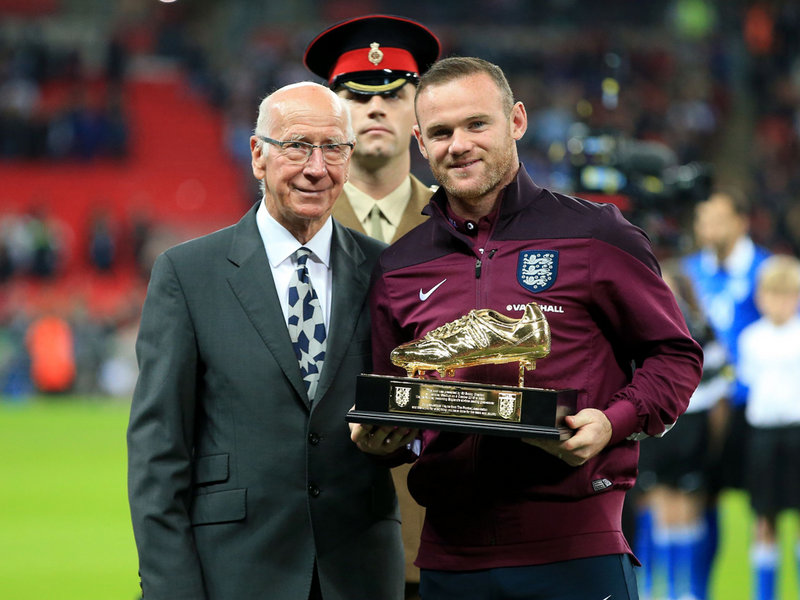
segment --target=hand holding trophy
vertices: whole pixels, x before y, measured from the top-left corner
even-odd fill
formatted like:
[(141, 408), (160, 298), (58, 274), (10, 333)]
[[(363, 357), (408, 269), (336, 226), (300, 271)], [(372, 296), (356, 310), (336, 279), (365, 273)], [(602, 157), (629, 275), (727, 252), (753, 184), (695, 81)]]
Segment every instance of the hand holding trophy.
[[(549, 325), (540, 307), (531, 301), (520, 319), (513, 319), (490, 309), (478, 309), (431, 331), (421, 338), (401, 345), (391, 352), (392, 363), (407, 370), (408, 377), (361, 375), (358, 380), (355, 408), (347, 416), (347, 421), (353, 423), (389, 425), (493, 435), (562, 439), (570, 434), (563, 422), (564, 417), (575, 412), (576, 390), (558, 390), (524, 387), (524, 371), (535, 369), (536, 361), (549, 356), (551, 339)], [(456, 368), (519, 362), (519, 387), (481, 384), (459, 381), (424, 379), (426, 371), (437, 371), (441, 377), (452, 377)]]

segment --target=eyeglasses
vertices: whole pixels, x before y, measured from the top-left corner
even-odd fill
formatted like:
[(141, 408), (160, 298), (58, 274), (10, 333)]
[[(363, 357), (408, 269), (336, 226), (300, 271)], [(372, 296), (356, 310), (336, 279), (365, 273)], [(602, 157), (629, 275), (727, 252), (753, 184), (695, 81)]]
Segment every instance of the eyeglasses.
[(340, 165), (345, 163), (348, 159), (354, 147), (355, 143), (333, 143), (317, 145), (301, 141), (281, 141), (262, 136), (257, 136), (262, 140), (280, 148), (280, 154), (289, 162), (293, 164), (305, 164), (311, 156), (315, 148), (320, 148), (322, 153), (323, 160), (329, 165)]

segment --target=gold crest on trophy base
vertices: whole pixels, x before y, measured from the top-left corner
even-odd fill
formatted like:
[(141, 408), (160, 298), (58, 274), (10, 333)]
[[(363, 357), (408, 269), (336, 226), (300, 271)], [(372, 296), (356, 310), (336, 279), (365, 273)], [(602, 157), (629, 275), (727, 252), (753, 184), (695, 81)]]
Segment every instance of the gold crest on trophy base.
[[(345, 417), (349, 422), (521, 437), (567, 438), (571, 433), (563, 424), (564, 417), (575, 412), (577, 393), (575, 389), (559, 390), (524, 387), (524, 371), (535, 369), (536, 361), (549, 356), (551, 339), (549, 325), (539, 306), (533, 302), (526, 305), (523, 316), (517, 320), (490, 309), (473, 310), (460, 318), (434, 329), (421, 338), (399, 346), (391, 352), (392, 363), (407, 370), (408, 377), (362, 375), (358, 377), (355, 408)], [(456, 369), (509, 362), (519, 362), (519, 387), (455, 381), (424, 379), (425, 372), (437, 371), (441, 377), (451, 377)]]

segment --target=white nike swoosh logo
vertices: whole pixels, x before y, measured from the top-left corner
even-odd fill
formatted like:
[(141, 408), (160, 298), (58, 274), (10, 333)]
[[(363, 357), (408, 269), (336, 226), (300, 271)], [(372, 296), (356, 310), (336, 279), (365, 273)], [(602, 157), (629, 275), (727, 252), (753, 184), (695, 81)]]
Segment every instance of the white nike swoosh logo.
[(419, 299), (424, 302), (432, 293), (444, 283), (447, 281), (444, 279), (437, 284), (428, 291), (424, 293), (421, 287), (419, 293)]

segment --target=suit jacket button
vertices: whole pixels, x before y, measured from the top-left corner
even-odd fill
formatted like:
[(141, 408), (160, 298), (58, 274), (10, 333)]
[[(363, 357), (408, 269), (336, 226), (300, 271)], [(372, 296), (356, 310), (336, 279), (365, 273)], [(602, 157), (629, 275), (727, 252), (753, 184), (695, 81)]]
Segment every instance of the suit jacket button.
[(308, 434), (308, 440), (310, 444), (315, 446), (319, 444), (321, 437), (318, 433), (312, 432)]
[(319, 496), (321, 492), (321, 491), (317, 486), (313, 484), (309, 484), (308, 487), (308, 492), (310, 496), (315, 498)]

